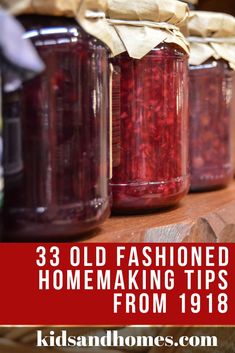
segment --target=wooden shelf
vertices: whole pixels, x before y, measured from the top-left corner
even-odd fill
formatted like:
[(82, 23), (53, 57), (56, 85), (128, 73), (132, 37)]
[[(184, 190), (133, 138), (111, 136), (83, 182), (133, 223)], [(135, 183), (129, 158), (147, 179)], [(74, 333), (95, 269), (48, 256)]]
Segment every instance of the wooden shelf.
[(231, 241), (235, 242), (235, 181), (228, 188), (212, 192), (189, 194), (181, 203), (178, 208), (152, 214), (137, 216), (114, 216), (107, 220), (102, 227), (90, 235), (83, 238), (82, 241), (87, 242), (190, 242), (194, 241), (199, 242), (224, 242)]

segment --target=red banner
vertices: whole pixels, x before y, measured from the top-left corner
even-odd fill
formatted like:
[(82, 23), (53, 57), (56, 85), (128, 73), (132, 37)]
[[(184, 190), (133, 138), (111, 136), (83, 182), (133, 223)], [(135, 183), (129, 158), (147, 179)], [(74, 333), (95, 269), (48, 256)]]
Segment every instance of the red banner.
[(235, 325), (235, 244), (173, 244), (39, 244), (0, 244), (0, 278), (1, 282), (0, 325), (186, 325)]

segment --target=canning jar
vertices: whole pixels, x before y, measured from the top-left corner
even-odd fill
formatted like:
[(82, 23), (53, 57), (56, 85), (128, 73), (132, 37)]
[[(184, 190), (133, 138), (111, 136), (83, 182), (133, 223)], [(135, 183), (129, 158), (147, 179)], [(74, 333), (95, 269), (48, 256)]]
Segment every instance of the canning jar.
[(2, 208), (3, 202), (3, 173), (2, 160), (3, 150), (2, 133), (2, 100), (1, 83), (1, 70), (0, 73), (0, 213)]
[(233, 106), (232, 110), (233, 109), (232, 124), (233, 128), (232, 126), (232, 152), (233, 160), (233, 164), (234, 178), (235, 176), (235, 79), (234, 77), (233, 84), (233, 96), (232, 101)]
[[(235, 39), (232, 45), (232, 38), (228, 34), (235, 36), (232, 27), (235, 31), (235, 21), (233, 17), (228, 15), (203, 12), (193, 12), (189, 25), (191, 35), (190, 40), (192, 49), (189, 68), (190, 74), (190, 102), (189, 106), (190, 114), (190, 158), (191, 180), (191, 191), (198, 191), (209, 190), (227, 186), (231, 180), (233, 175), (232, 148), (232, 120), (235, 113), (233, 99), (233, 91), (235, 77), (233, 67), (235, 68), (235, 59), (232, 53), (231, 49), (235, 50)], [(215, 38), (210, 33), (214, 33)]]
[(188, 57), (184, 50), (175, 44), (161, 43), (140, 60), (132, 58), (126, 53), (119, 55), (112, 60), (114, 70), (113, 77), (113, 177), (111, 181), (113, 196), (113, 211), (135, 213), (168, 207), (176, 204), (187, 194), (189, 186), (188, 163)]
[(2, 215), (3, 197), (4, 188), (3, 173), (2, 157), (3, 153), (3, 149), (2, 132), (2, 101), (1, 82), (1, 69), (0, 71), (0, 241), (2, 241), (2, 230), (3, 222)]
[[(17, 20), (7, 11), (2, 8), (0, 3), (0, 241), (2, 241), (2, 228), (3, 224), (2, 217), (2, 210), (4, 195), (3, 163), (3, 136), (2, 101), (2, 91), (8, 91), (8, 92), (16, 90), (20, 86), (22, 81), (29, 79), (42, 72), (44, 68), (44, 64), (39, 57), (33, 45), (30, 41), (23, 38), (24, 30)], [(4, 80), (2, 79), (4, 75)]]
[(230, 69), (227, 63), (221, 60), (210, 60), (199, 66), (190, 66), (190, 140), (191, 144), (190, 148), (191, 180), (191, 190), (207, 190), (219, 187), (226, 186), (231, 180), (233, 174), (232, 155), (231, 142), (232, 144), (232, 134), (231, 124), (233, 115), (232, 104), (232, 95), (234, 75), (234, 71)]
[(26, 37), (32, 40), (45, 64), (46, 68), (43, 74), (23, 84), (22, 88), (12, 94), (5, 94), (3, 100), (4, 120), (6, 124), (4, 140), (7, 152), (5, 163), (7, 168), (5, 176), (6, 190), (4, 208), (4, 226), (7, 237), (17, 239), (65, 239), (91, 230), (99, 225), (108, 217), (110, 212), (108, 184), (108, 154), (109, 76), (108, 49), (101, 42), (84, 31), (75, 20), (56, 16), (25, 15), (18, 17), (26, 29)]

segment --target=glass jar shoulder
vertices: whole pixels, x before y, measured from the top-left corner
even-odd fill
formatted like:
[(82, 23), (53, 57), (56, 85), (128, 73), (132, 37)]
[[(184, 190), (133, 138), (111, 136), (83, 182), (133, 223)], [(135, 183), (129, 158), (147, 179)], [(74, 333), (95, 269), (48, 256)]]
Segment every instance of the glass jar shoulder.
[(218, 72), (223, 73), (229, 76), (229, 75), (233, 75), (233, 71), (230, 67), (228, 63), (224, 60), (216, 60), (212, 58), (199, 65), (190, 65), (189, 67), (191, 76), (192, 75), (213, 75)]
[(151, 51), (148, 55), (150, 56), (154, 56), (163, 59), (171, 58), (177, 60), (186, 60), (188, 59), (188, 55), (182, 48), (175, 44), (171, 43), (166, 43), (164, 42), (162, 43), (153, 49)]
[(32, 15), (26, 15), (22, 16), (19, 16), (19, 19), (26, 31), (25, 37), (31, 39), (36, 46), (41, 46), (71, 44), (78, 44), (82, 45), (86, 44), (90, 49), (97, 48), (104, 48), (104, 46), (99, 40), (85, 32), (74, 19), (70, 18), (50, 16)]
[(130, 62), (136, 63), (148, 61), (150, 59), (151, 61), (155, 61), (164, 63), (167, 59), (167, 62), (179, 62), (177, 61), (188, 63), (188, 55), (182, 48), (175, 44), (171, 43), (165, 43), (163, 42), (157, 46), (153, 49), (140, 60), (136, 59), (132, 59), (127, 52), (122, 53), (115, 57), (110, 60), (115, 64), (119, 64), (124, 62), (128, 64)]

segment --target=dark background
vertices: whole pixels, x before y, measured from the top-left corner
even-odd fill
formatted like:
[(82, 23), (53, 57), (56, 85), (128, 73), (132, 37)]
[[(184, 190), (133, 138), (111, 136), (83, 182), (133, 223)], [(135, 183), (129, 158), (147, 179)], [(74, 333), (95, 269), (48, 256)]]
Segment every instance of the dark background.
[(197, 9), (202, 10), (210, 11), (214, 11), (223, 12), (231, 14), (235, 16), (235, 0), (199, 0), (199, 5), (198, 3)]

